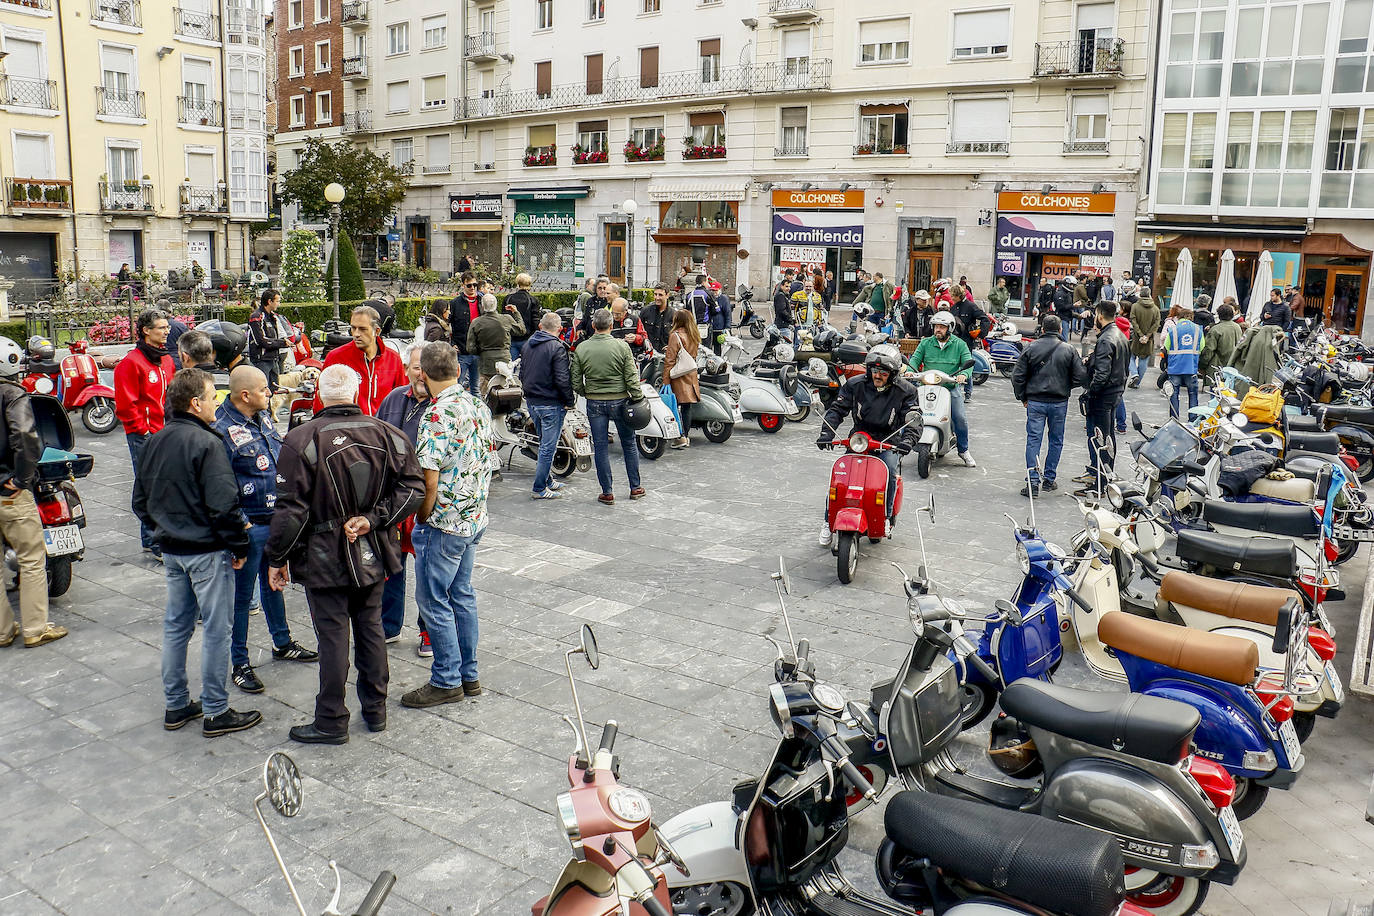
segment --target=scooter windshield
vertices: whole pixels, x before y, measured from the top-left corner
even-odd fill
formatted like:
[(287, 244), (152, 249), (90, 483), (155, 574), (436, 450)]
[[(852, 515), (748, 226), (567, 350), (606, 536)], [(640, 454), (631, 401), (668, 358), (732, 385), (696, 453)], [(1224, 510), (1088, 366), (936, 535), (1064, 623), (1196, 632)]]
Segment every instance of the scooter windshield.
[(1158, 429), (1155, 435), (1142, 446), (1136, 455), (1138, 464), (1143, 459), (1153, 469), (1157, 471), (1184, 458), (1196, 448), (1197, 439), (1194, 433), (1174, 418)]

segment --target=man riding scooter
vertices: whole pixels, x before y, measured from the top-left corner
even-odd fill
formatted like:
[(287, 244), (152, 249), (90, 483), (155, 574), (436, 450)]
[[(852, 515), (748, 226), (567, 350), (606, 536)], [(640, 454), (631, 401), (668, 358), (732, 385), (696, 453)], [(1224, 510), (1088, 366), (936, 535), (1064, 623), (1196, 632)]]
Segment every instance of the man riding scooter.
[[(920, 437), (922, 422), (916, 388), (900, 377), (901, 361), (894, 347), (881, 344), (870, 352), (865, 361), (866, 374), (849, 379), (840, 389), (825, 416), (817, 442), (818, 448), (825, 450), (833, 445), (839, 425), (852, 415), (855, 424), (848, 435), (860, 430), (878, 441), (894, 440), (895, 449), (885, 449), (874, 452), (889, 468), (885, 505), (892, 506), (900, 470), (900, 459), (914, 448)], [(818, 544), (829, 548), (832, 536), (827, 507)]]
[[(956, 390), (968, 377), (964, 364), (973, 358), (966, 343), (958, 337), (952, 336), (952, 330), (957, 321), (949, 311), (940, 311), (931, 320), (933, 335), (922, 340), (908, 361), (907, 366), (917, 372), (924, 370), (938, 370), (953, 378)], [(954, 430), (959, 457), (968, 468), (976, 467), (976, 463), (970, 453), (968, 427), (964, 401), (958, 397), (951, 397), (951, 420)]]

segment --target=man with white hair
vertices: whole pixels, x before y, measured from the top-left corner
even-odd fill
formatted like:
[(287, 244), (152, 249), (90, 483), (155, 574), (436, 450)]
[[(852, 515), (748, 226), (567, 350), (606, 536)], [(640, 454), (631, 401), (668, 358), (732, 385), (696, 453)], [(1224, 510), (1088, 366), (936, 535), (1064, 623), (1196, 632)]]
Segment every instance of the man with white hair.
[(330, 365), (319, 376), (319, 394), (324, 406), (314, 418), (288, 433), (279, 452), (276, 508), (265, 550), (271, 588), (280, 592), (292, 579), (305, 587), (319, 648), (320, 684), (313, 723), (290, 728), (290, 738), (305, 743), (342, 744), (348, 741), (349, 712), (345, 702), (350, 627), (354, 638), (357, 667), (357, 689), (365, 723), (374, 732), (386, 729), (386, 695), (389, 672), (380, 606), (385, 580), (401, 568), (401, 543), (397, 525), (420, 505), (425, 486), (411, 443), (399, 429), (364, 413), (356, 402), (361, 378), (348, 366)]
[(510, 360), (510, 349), (512, 334), (525, 334), (526, 327), (520, 315), (514, 306), (506, 305), (505, 314), (499, 314), (496, 296), (487, 292), (480, 300), (480, 316), (471, 322), (467, 335), (467, 352), (479, 356), (479, 393), (484, 394), (489, 379), (496, 374), (496, 366), (498, 362)]

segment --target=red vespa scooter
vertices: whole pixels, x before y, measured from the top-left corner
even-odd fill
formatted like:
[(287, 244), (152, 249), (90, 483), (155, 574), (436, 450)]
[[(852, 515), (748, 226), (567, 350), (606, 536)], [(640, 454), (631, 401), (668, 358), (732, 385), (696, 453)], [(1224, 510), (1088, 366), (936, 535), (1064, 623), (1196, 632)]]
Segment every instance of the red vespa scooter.
[(69, 343), (69, 354), (59, 363), (55, 362), (53, 344), (45, 338), (30, 338), (26, 349), (28, 356), (27, 371), (22, 381), (23, 387), (31, 393), (51, 395), (58, 398), (66, 411), (81, 411), (83, 425), (94, 434), (106, 434), (117, 426), (114, 389), (100, 382), (96, 361), (87, 351), (87, 342), (81, 339)]
[(876, 453), (897, 446), (873, 438), (862, 431), (855, 431), (847, 440), (836, 439), (831, 447), (845, 446), (846, 452), (833, 464), (827, 504), (827, 517), (832, 533), (833, 552), (837, 555), (837, 575), (842, 584), (850, 583), (857, 566), (859, 537), (867, 536), (874, 545), (883, 538), (892, 536), (893, 525), (901, 507), (904, 481), (898, 475), (891, 507), (885, 506), (889, 468)]

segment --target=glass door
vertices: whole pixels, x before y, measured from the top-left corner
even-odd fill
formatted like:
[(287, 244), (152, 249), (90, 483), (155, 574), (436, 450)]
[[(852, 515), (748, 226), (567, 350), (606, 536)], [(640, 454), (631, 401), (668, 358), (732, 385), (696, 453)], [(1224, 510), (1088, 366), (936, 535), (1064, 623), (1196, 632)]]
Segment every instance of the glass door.
[(1330, 323), (1339, 333), (1352, 334), (1359, 334), (1361, 330), (1366, 275), (1362, 272), (1352, 272), (1333, 270), (1330, 283), (1331, 291), (1331, 300), (1326, 310)]
[(608, 223), (605, 228), (606, 249), (605, 262), (605, 273), (610, 280), (619, 285), (624, 285), (625, 279), (627, 226), (623, 223)]

